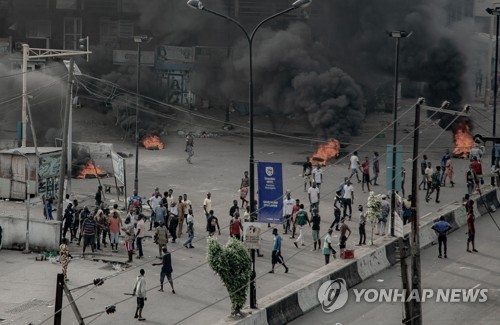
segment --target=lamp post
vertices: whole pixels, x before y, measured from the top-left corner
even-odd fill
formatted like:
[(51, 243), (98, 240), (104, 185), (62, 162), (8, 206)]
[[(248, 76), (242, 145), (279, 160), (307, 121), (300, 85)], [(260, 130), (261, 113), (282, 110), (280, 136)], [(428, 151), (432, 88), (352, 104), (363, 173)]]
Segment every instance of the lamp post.
[(393, 128), (393, 137), (392, 160), (392, 172), (391, 176), (392, 180), (391, 185), (391, 228), (390, 230), (391, 236), (395, 236), (395, 230), (394, 226), (395, 218), (395, 213), (396, 189), (396, 162), (397, 126), (397, 112), (398, 90), (399, 57), (399, 42), (400, 38), (405, 38), (410, 36), (412, 32), (408, 33), (404, 31), (392, 31), (388, 33), (389, 37), (396, 39), (395, 69), (394, 76), (395, 74), (394, 87), (394, 96), (393, 119), (394, 123)]
[[(242, 30), (248, 42), (249, 50), (249, 122), (250, 126), (249, 143), (249, 181), (249, 200), (250, 204), (249, 207), (251, 219), (253, 222), (255, 219), (255, 187), (254, 154), (254, 137), (253, 114), (253, 73), (252, 48), (254, 37), (259, 28), (265, 23), (275, 18), (291, 11), (309, 6), (312, 2), (312, 0), (296, 0), (290, 7), (267, 18), (258, 23), (251, 33), (248, 32), (242, 24), (233, 18), (207, 8), (203, 4), (201, 0), (189, 0), (187, 3), (191, 8), (205, 11), (234, 23)], [(251, 252), (252, 266), (252, 270), (250, 286), (250, 308), (257, 308), (256, 293), (256, 286), (255, 255), (256, 251), (252, 248)]]
[[(497, 79), (498, 69), (498, 61), (499, 41), (498, 43), (500, 20), (500, 7), (496, 7), (494, 8), (487, 8), (486, 11), (488, 14), (496, 16), (496, 33), (495, 54), (494, 75), (493, 98), (493, 105), (492, 136), (495, 137), (496, 135), (496, 119), (497, 99), (498, 83)], [(497, 145), (495, 144), (492, 149), (492, 166), (496, 167), (495, 146)], [(495, 177), (491, 177), (491, 185), (494, 185), (495, 181)]]
[(141, 53), (141, 44), (144, 42), (149, 42), (150, 40), (148, 36), (142, 35), (133, 36), (134, 42), (137, 43), (137, 63), (136, 70), (137, 68), (136, 89), (136, 105), (135, 128), (135, 142), (136, 147), (135, 160), (135, 172), (134, 185), (134, 189), (139, 193), (138, 175), (139, 155), (139, 138), (138, 127), (139, 105), (139, 95), (140, 75)]
[(26, 219), (26, 229), (25, 248), (23, 252), (23, 253), (27, 254), (30, 253), (29, 246), (29, 231), (30, 209), (30, 202), (29, 183), (31, 180), (31, 166), (29, 160), (29, 158), (24, 154), (17, 150), (13, 151), (13, 155), (20, 156), (26, 159), (26, 164), (28, 168), (28, 173), (26, 183), (26, 214), (27, 212)]

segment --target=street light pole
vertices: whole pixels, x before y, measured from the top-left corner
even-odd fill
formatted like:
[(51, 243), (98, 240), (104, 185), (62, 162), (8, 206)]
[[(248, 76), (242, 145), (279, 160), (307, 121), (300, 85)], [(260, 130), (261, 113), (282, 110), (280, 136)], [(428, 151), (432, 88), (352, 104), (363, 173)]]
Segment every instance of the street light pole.
[(395, 61), (394, 84), (394, 96), (393, 119), (393, 140), (392, 153), (391, 194), (391, 225), (390, 232), (391, 236), (395, 236), (395, 229), (394, 225), (395, 221), (396, 183), (396, 165), (397, 151), (396, 147), (397, 141), (397, 114), (398, 92), (399, 86), (398, 88), (399, 60), (400, 38), (405, 38), (411, 35), (411, 33), (407, 33), (404, 31), (392, 31), (388, 33), (389, 37), (396, 39)]
[(136, 89), (136, 100), (135, 107), (136, 105), (135, 124), (135, 144), (136, 148), (135, 157), (135, 171), (134, 184), (134, 188), (139, 194), (138, 165), (139, 167), (139, 139), (138, 124), (139, 118), (138, 120), (139, 114), (139, 95), (140, 75), (141, 53), (141, 46), (142, 42), (148, 41), (148, 37), (144, 35), (139, 36), (133, 36), (134, 40), (137, 44), (137, 63), (136, 70), (137, 68)]
[(28, 169), (27, 171), (28, 173), (26, 183), (26, 229), (25, 248), (23, 252), (23, 253), (27, 254), (30, 253), (29, 244), (29, 232), (30, 210), (30, 199), (29, 184), (31, 180), (31, 166), (29, 160), (29, 158), (24, 154), (17, 150), (13, 151), (13, 155), (20, 156), (26, 159), (26, 164)]
[[(495, 54), (494, 75), (493, 98), (493, 103), (492, 136), (495, 137), (496, 135), (496, 118), (497, 102), (498, 82), (497, 78), (498, 70), (498, 61), (499, 43), (498, 39), (499, 35), (500, 19), (500, 7), (492, 8), (487, 8), (486, 10), (488, 14), (496, 16), (496, 31)], [(496, 168), (496, 161), (495, 148), (496, 144), (494, 144), (492, 149), (492, 153), (491, 164), (495, 170)], [(491, 185), (494, 186), (495, 184), (495, 177), (491, 176)]]
[[(308, 6), (312, 3), (312, 0), (297, 0), (290, 7), (267, 18), (258, 23), (250, 35), (242, 24), (233, 18), (209, 9), (205, 7), (201, 1), (197, 0), (189, 0), (187, 3), (191, 8), (205, 11), (234, 23), (242, 30), (246, 37), (249, 47), (249, 122), (250, 126), (249, 139), (249, 200), (250, 202), (249, 209), (251, 221), (256, 221), (255, 206), (255, 175), (254, 142), (254, 126), (253, 113), (254, 109), (253, 88), (253, 48), (252, 48), (254, 37), (259, 28), (265, 23), (273, 19), (296, 9), (304, 8)], [(251, 248), (252, 270), (250, 288), (250, 308), (257, 308), (256, 287), (256, 271), (255, 267), (256, 261), (255, 255), (257, 250)]]

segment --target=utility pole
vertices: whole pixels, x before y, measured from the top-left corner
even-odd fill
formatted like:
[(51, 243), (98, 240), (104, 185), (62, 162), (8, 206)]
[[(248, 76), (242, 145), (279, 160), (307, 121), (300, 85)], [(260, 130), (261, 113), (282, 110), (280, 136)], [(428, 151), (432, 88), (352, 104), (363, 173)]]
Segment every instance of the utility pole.
[(21, 147), (26, 147), (27, 139), (27, 99), (28, 101), (27, 94), (27, 67), (29, 55), (29, 44), (22, 44), (23, 61), (22, 62), (22, 131)]
[(63, 289), (65, 282), (64, 275), (63, 273), (59, 273), (57, 274), (56, 287), (56, 293), (54, 309), (55, 309), (54, 321), (54, 325), (61, 325), (62, 323), (62, 317), (63, 293)]
[[(67, 159), (68, 145), (68, 140), (69, 118), (70, 114), (68, 109), (70, 104), (71, 90), (71, 85), (73, 81), (74, 59), (71, 57), (69, 66), (68, 85), (68, 91), (64, 113), (63, 141), (62, 146), (61, 165), (60, 169), (59, 182), (58, 198), (57, 209), (57, 220), (62, 222), (63, 211), (62, 210), (62, 203), (64, 199), (64, 183), (67, 169), (65, 164), (70, 164)], [(60, 237), (62, 237), (62, 223), (60, 229)]]
[[(67, 108), (69, 112), (68, 125), (68, 131), (67, 152), (67, 180), (66, 193), (71, 193), (71, 189), (72, 167), (72, 129), (73, 113), (72, 115), (73, 109), (73, 87), (74, 83), (72, 79), (69, 85), (69, 94), (68, 92), (69, 101), (67, 99), (67, 103), (69, 102), (69, 106)], [(74, 72), (74, 66), (73, 59), (71, 59), (70, 65), (73, 64), (72, 73)], [(90, 154), (90, 149), (89, 152)]]
[[(421, 275), (420, 254), (419, 227), (418, 204), (418, 175), (419, 171), (418, 166), (419, 139), (420, 127), (420, 106), (424, 103), (424, 99), (420, 98), (415, 106), (415, 119), (414, 123), (412, 169), (412, 191), (411, 210), (412, 214), (411, 233), (411, 274), (412, 290), (417, 292), (421, 298)], [(406, 319), (410, 319), (410, 325), (421, 325), (422, 321), (421, 312), (422, 312), (420, 300), (414, 298), (411, 302), (410, 315), (406, 314)]]

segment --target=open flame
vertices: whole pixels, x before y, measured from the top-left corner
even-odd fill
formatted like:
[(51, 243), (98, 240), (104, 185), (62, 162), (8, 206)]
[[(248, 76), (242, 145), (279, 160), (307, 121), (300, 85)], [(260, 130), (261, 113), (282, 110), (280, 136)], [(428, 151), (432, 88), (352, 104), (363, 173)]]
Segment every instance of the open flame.
[(460, 121), (454, 131), (454, 137), (455, 149), (453, 150), (453, 154), (460, 158), (468, 158), (470, 152), (473, 146), (474, 142), (469, 123), (465, 121)]
[(91, 160), (81, 167), (80, 172), (76, 177), (77, 179), (96, 178), (105, 178), (109, 177), (109, 176), (106, 171), (99, 167), (100, 166), (95, 166)]
[(328, 161), (339, 156), (340, 152), (340, 142), (335, 139), (329, 139), (326, 144), (321, 144), (316, 152), (311, 157), (311, 162), (314, 164), (319, 164), (325, 166)]
[(144, 147), (149, 150), (159, 150), (164, 149), (165, 146), (158, 135), (154, 134), (149, 135), (142, 138), (141, 142)]

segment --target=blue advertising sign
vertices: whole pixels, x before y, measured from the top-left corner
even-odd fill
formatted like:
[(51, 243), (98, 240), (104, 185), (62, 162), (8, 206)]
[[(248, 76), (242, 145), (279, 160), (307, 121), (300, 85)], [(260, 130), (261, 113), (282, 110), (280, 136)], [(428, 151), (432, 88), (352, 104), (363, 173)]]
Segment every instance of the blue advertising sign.
[(283, 194), (282, 167), (282, 163), (258, 162), (257, 166), (258, 172), (258, 197), (259, 195), (258, 206), (259, 210), (258, 217), (259, 222), (278, 224), (282, 224)]

